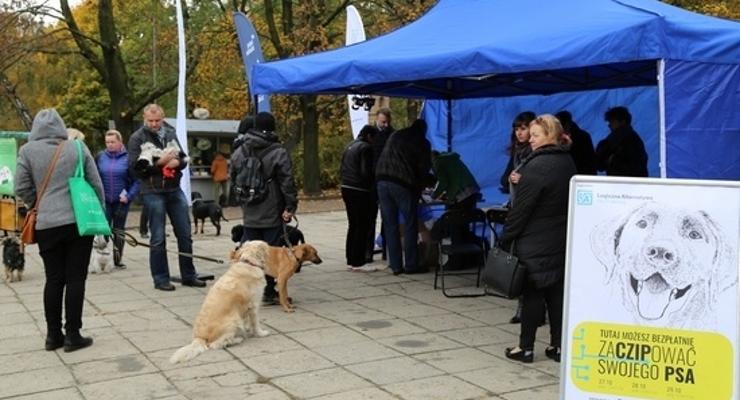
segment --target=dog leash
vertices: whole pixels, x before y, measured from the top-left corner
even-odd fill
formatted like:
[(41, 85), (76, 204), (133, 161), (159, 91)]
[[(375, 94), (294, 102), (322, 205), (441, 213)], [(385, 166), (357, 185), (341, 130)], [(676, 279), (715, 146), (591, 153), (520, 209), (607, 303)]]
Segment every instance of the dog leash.
[[(283, 240), (286, 246), (290, 249), (291, 253), (293, 252), (293, 247), (291, 242), (290, 241), (289, 235), (287, 231), (287, 227), (289, 222), (284, 222), (284, 220), (282, 224), (283, 236)], [(298, 229), (299, 225), (299, 221), (295, 215), (291, 216), (296, 222), (295, 230), (296, 229)]]
[[(113, 229), (114, 235), (119, 235), (124, 237), (124, 239), (130, 246), (135, 247), (140, 246), (152, 248), (154, 246), (138, 241), (134, 236), (127, 232), (123, 230), (117, 229)], [(219, 264), (224, 264), (224, 260), (215, 258), (188, 253), (180, 252), (172, 250), (168, 250), (165, 248), (165, 252), (166, 252), (183, 256), (196, 259), (199, 259), (212, 262)]]

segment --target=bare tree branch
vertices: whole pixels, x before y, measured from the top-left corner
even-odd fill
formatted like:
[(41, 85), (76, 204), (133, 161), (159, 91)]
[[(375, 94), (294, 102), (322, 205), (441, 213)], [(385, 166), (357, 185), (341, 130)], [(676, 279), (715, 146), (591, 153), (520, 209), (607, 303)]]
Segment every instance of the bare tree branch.
[(103, 63), (100, 59), (89, 46), (85, 38), (79, 33), (81, 32), (75, 20), (70, 8), (67, 0), (60, 0), (60, 4), (64, 18), (70, 30), (70, 32), (82, 55), (101, 76), (105, 82), (108, 78), (108, 74)]

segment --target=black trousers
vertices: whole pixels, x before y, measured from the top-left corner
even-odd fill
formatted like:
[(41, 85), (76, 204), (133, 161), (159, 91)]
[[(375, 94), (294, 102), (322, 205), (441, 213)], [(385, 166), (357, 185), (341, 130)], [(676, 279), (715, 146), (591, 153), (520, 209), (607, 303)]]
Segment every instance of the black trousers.
[(367, 245), (372, 217), (371, 213), (377, 208), (374, 198), (370, 192), (346, 188), (342, 188), (341, 191), (348, 219), (348, 227), (345, 245), (345, 252), (347, 264), (354, 267), (362, 266), (366, 263), (367, 257)]
[[(283, 233), (281, 225), (280, 227), (264, 228), (250, 228), (244, 227), (242, 243), (253, 240), (260, 240), (264, 241), (271, 246), (283, 246), (284, 242), (282, 238)], [(275, 288), (276, 284), (275, 278), (265, 274), (266, 282), (266, 286), (264, 292), (264, 296), (270, 298), (277, 296), (277, 292)]]
[(84, 301), (85, 287), (92, 247), (93, 236), (79, 236), (76, 224), (71, 224), (58, 227), (36, 231), (36, 237), (45, 271), (46, 279), (44, 290), (44, 308), (48, 332), (58, 332), (62, 327), (62, 303), (64, 298), (65, 329), (68, 333), (78, 331), (82, 326), (82, 313)]
[(555, 285), (544, 288), (535, 288), (531, 282), (527, 281), (521, 298), (522, 302), (521, 325), (520, 342), (519, 347), (525, 350), (530, 350), (534, 348), (537, 329), (542, 320), (546, 304), (550, 325), (550, 346), (557, 347), (561, 347), (562, 314), (564, 290), (564, 282), (561, 280)]

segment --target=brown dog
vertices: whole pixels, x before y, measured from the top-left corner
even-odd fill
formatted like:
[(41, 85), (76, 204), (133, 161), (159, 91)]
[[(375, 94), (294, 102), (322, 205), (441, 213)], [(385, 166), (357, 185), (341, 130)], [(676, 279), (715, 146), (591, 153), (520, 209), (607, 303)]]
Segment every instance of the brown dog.
[(300, 272), (301, 265), (305, 262), (311, 262), (315, 264), (319, 264), (323, 261), (318, 255), (317, 251), (311, 244), (302, 244), (291, 248), (270, 246), (268, 250), (265, 262), (265, 274), (275, 278), (280, 303), (284, 312), (295, 312), (294, 307), (289, 300), (287, 288), (287, 282), (295, 273)]

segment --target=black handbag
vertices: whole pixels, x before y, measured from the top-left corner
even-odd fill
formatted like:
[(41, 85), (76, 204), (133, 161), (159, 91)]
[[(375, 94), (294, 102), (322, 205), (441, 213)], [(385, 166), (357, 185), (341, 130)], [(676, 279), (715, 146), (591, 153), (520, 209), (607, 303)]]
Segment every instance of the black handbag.
[(526, 269), (519, 261), (517, 256), (513, 255), (514, 243), (512, 243), (509, 253), (496, 246), (492, 247), (487, 258), (485, 266), (482, 275), (482, 280), (487, 288), (492, 290), (496, 293), (489, 293), (495, 296), (511, 299), (519, 297), (522, 293), (526, 277)]

